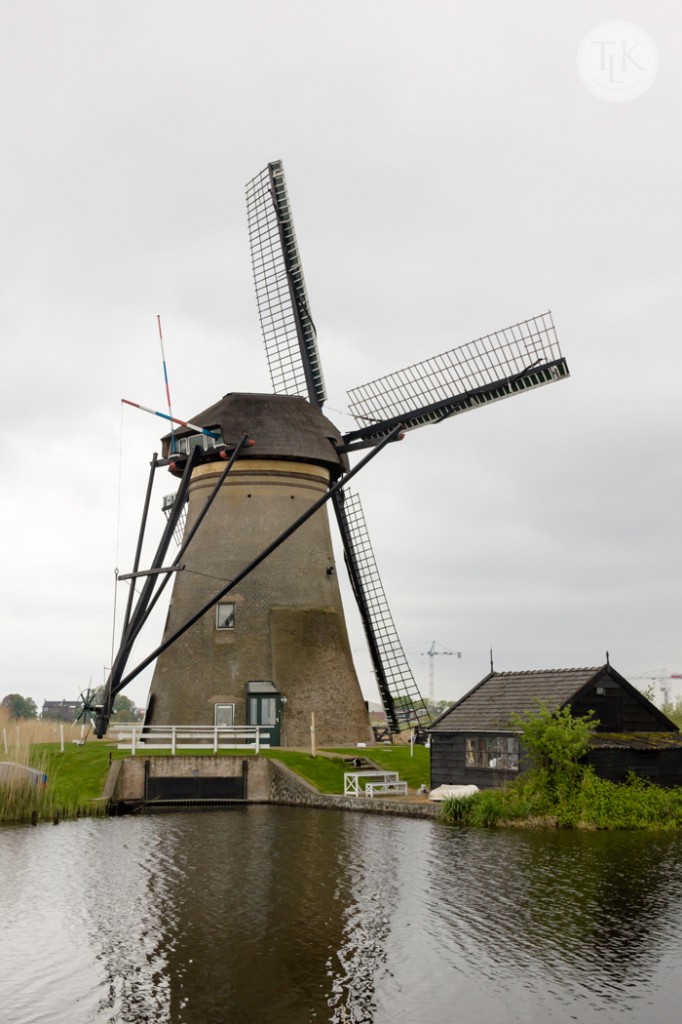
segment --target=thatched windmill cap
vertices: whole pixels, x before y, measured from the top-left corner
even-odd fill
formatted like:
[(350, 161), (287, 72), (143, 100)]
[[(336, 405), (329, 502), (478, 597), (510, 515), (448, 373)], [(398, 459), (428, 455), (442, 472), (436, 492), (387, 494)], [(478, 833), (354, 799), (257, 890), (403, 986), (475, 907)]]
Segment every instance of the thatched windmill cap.
[[(319, 411), (304, 398), (269, 394), (229, 393), (213, 405), (191, 418), (191, 422), (206, 429), (220, 431), (224, 442), (236, 442), (245, 432), (255, 441), (254, 446), (243, 449), (238, 458), (261, 459), (282, 459), (324, 465), (336, 476), (345, 467), (345, 457), (337, 453), (335, 446), (343, 443), (338, 429)], [(162, 438), (164, 458), (170, 455), (171, 434)], [(176, 432), (176, 438), (191, 436), (195, 431), (183, 428)]]

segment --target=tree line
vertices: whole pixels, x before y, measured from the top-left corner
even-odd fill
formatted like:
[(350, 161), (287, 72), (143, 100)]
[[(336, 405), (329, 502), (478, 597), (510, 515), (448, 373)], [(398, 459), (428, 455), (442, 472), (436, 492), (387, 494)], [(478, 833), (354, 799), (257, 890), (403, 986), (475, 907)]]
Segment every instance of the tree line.
[[(9, 693), (2, 700), (0, 706), (9, 710), (9, 718), (16, 720), (23, 719), (35, 719), (39, 716), (38, 708), (33, 698), (23, 696), (17, 693)], [(137, 721), (140, 716), (136, 712), (134, 703), (126, 696), (120, 694), (115, 697), (113, 711), (118, 717), (118, 721), (125, 722)], [(93, 699), (93, 703), (97, 703), (100, 698), (99, 690)]]

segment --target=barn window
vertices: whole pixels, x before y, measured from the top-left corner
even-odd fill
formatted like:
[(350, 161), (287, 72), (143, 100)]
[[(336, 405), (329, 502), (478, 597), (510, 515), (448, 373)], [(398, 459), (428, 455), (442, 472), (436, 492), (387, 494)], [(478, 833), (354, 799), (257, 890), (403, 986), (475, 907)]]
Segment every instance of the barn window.
[(235, 604), (232, 602), (221, 602), (217, 605), (216, 614), (216, 629), (233, 629), (235, 624)]
[(519, 753), (518, 740), (515, 736), (495, 736), (487, 735), (466, 737), (466, 766), (474, 768), (485, 768), (510, 770), (514, 771), (518, 770)]

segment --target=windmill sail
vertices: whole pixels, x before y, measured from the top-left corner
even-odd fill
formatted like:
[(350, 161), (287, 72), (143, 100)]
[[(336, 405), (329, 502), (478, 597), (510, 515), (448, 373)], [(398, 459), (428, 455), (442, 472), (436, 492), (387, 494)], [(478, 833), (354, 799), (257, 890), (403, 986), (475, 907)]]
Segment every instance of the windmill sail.
[(379, 692), (391, 731), (398, 732), (403, 729), (426, 725), (431, 717), (417, 686), (406, 658), (389, 608), (369, 537), (359, 496), (344, 489), (335, 507), (343, 542), (347, 565), (364, 626)]
[(276, 394), (307, 398), (316, 408), (321, 408), (327, 398), (316, 343), (316, 330), (311, 316), (300, 257), (296, 240), (283, 167), (280, 160), (270, 164), (247, 185), (246, 192), (250, 246), (256, 297), (273, 389)]
[(401, 422), (406, 431), (482, 406), (569, 376), (567, 364), (561, 353), (551, 314), (547, 312), (401, 370), (349, 391), (350, 410), (360, 427), (343, 436), (346, 443), (382, 437), (388, 428)]

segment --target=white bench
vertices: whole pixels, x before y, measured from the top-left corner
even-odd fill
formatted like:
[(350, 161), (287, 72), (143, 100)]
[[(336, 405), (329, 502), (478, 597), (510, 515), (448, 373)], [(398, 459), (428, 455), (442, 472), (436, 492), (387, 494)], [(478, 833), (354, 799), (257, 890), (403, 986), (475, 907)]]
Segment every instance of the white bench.
[(372, 798), (378, 794), (395, 793), (403, 795), (407, 795), (407, 782), (399, 780), (389, 780), (381, 782), (367, 782), (365, 789), (365, 796)]
[(369, 785), (370, 781), (377, 784), (382, 783), (395, 782), (399, 782), (399, 773), (395, 771), (366, 770), (344, 774), (344, 796), (362, 796), (361, 779), (370, 780), (366, 783)]

